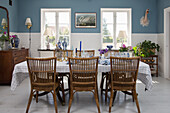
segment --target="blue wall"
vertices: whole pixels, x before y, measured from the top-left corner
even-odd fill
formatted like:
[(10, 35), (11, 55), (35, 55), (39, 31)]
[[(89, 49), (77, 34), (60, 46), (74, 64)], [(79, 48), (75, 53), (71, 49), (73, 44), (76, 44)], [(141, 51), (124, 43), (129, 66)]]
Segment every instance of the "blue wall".
[(9, 0), (0, 0), (0, 6), (6, 7), (8, 9), (9, 13), (9, 22), (10, 26), (9, 24), (10, 30), (10, 32), (17, 32), (18, 30), (18, 0), (13, 0), (13, 4), (11, 7), (9, 4)]
[(157, 29), (158, 33), (163, 33), (164, 31), (164, 9), (168, 7), (170, 7), (170, 0), (158, 0), (158, 4), (157, 5), (159, 10), (158, 11), (158, 31)]
[[(156, 12), (157, 6), (157, 0), (19, 0), (19, 27), (18, 31), (21, 32), (28, 32), (28, 31), (25, 25), (25, 20), (27, 17), (31, 17), (33, 22), (32, 32), (40, 32), (40, 9), (43, 8), (71, 8), (72, 10), (72, 16), (71, 20), (72, 28), (72, 33), (100, 33), (100, 8), (132, 8), (132, 32), (135, 33), (157, 33), (157, 10)], [(77, 30), (74, 26), (74, 13), (76, 12), (96, 12), (97, 14), (97, 28), (93, 29), (83, 29), (77, 28)], [(151, 24), (147, 27), (142, 27), (140, 24), (140, 18), (144, 15), (145, 11), (148, 7), (150, 10), (149, 18)]]

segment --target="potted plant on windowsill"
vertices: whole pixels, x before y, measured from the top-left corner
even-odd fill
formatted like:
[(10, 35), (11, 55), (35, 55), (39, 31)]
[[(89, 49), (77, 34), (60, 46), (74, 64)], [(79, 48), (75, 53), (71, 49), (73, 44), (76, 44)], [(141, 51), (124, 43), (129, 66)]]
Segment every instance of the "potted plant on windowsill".
[(122, 48), (121, 46), (119, 50), (121, 52), (127, 52), (132, 50), (132, 47), (130, 46), (127, 47), (125, 44), (122, 44)]
[(136, 45), (136, 47), (133, 47), (134, 52), (135, 56), (150, 57), (148, 56), (155, 55), (156, 49), (158, 53), (159, 52), (160, 46), (159, 45), (148, 40), (143, 41), (145, 42), (141, 42)]

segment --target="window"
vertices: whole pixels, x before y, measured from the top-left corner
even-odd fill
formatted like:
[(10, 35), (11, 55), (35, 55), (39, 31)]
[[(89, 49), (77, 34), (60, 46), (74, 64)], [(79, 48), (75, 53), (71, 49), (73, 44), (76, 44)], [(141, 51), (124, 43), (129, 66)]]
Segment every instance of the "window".
[(106, 48), (108, 44), (109, 45), (113, 45), (114, 48), (118, 48), (123, 44), (121, 43), (128, 45), (126, 46), (130, 46), (131, 44), (131, 9), (112, 9), (102, 8), (101, 11), (101, 28), (102, 44), (102, 48)]
[(70, 49), (70, 40), (71, 24), (71, 9), (41, 9), (41, 48), (46, 48), (46, 45), (49, 43), (51, 49), (55, 48), (57, 42), (60, 40), (60, 42), (63, 42), (65, 37), (66, 40), (68, 45), (67, 48), (68, 49)]

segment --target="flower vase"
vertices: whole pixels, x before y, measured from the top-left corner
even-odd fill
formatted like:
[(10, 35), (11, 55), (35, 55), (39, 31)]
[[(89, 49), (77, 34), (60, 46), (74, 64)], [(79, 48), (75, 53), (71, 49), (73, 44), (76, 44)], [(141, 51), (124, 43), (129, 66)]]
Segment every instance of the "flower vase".
[(8, 50), (9, 48), (9, 41), (1, 41), (0, 44), (0, 50)]
[(101, 59), (105, 59), (103, 58), (105, 57), (103, 53), (101, 56)]
[(0, 41), (0, 50), (3, 50), (4, 48), (4, 41)]
[(4, 50), (8, 50), (8, 43), (10, 42), (6, 41), (4, 43)]
[(16, 34), (14, 39), (13, 37), (11, 40), (12, 47), (18, 48), (19, 46), (20, 39), (19, 39), (17, 35)]

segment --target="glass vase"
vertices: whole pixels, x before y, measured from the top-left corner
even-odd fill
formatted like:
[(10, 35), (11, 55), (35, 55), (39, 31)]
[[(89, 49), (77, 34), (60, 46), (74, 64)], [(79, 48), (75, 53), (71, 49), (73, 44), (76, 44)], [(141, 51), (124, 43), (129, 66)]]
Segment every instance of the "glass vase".
[(0, 41), (0, 50), (4, 50), (4, 41)]

